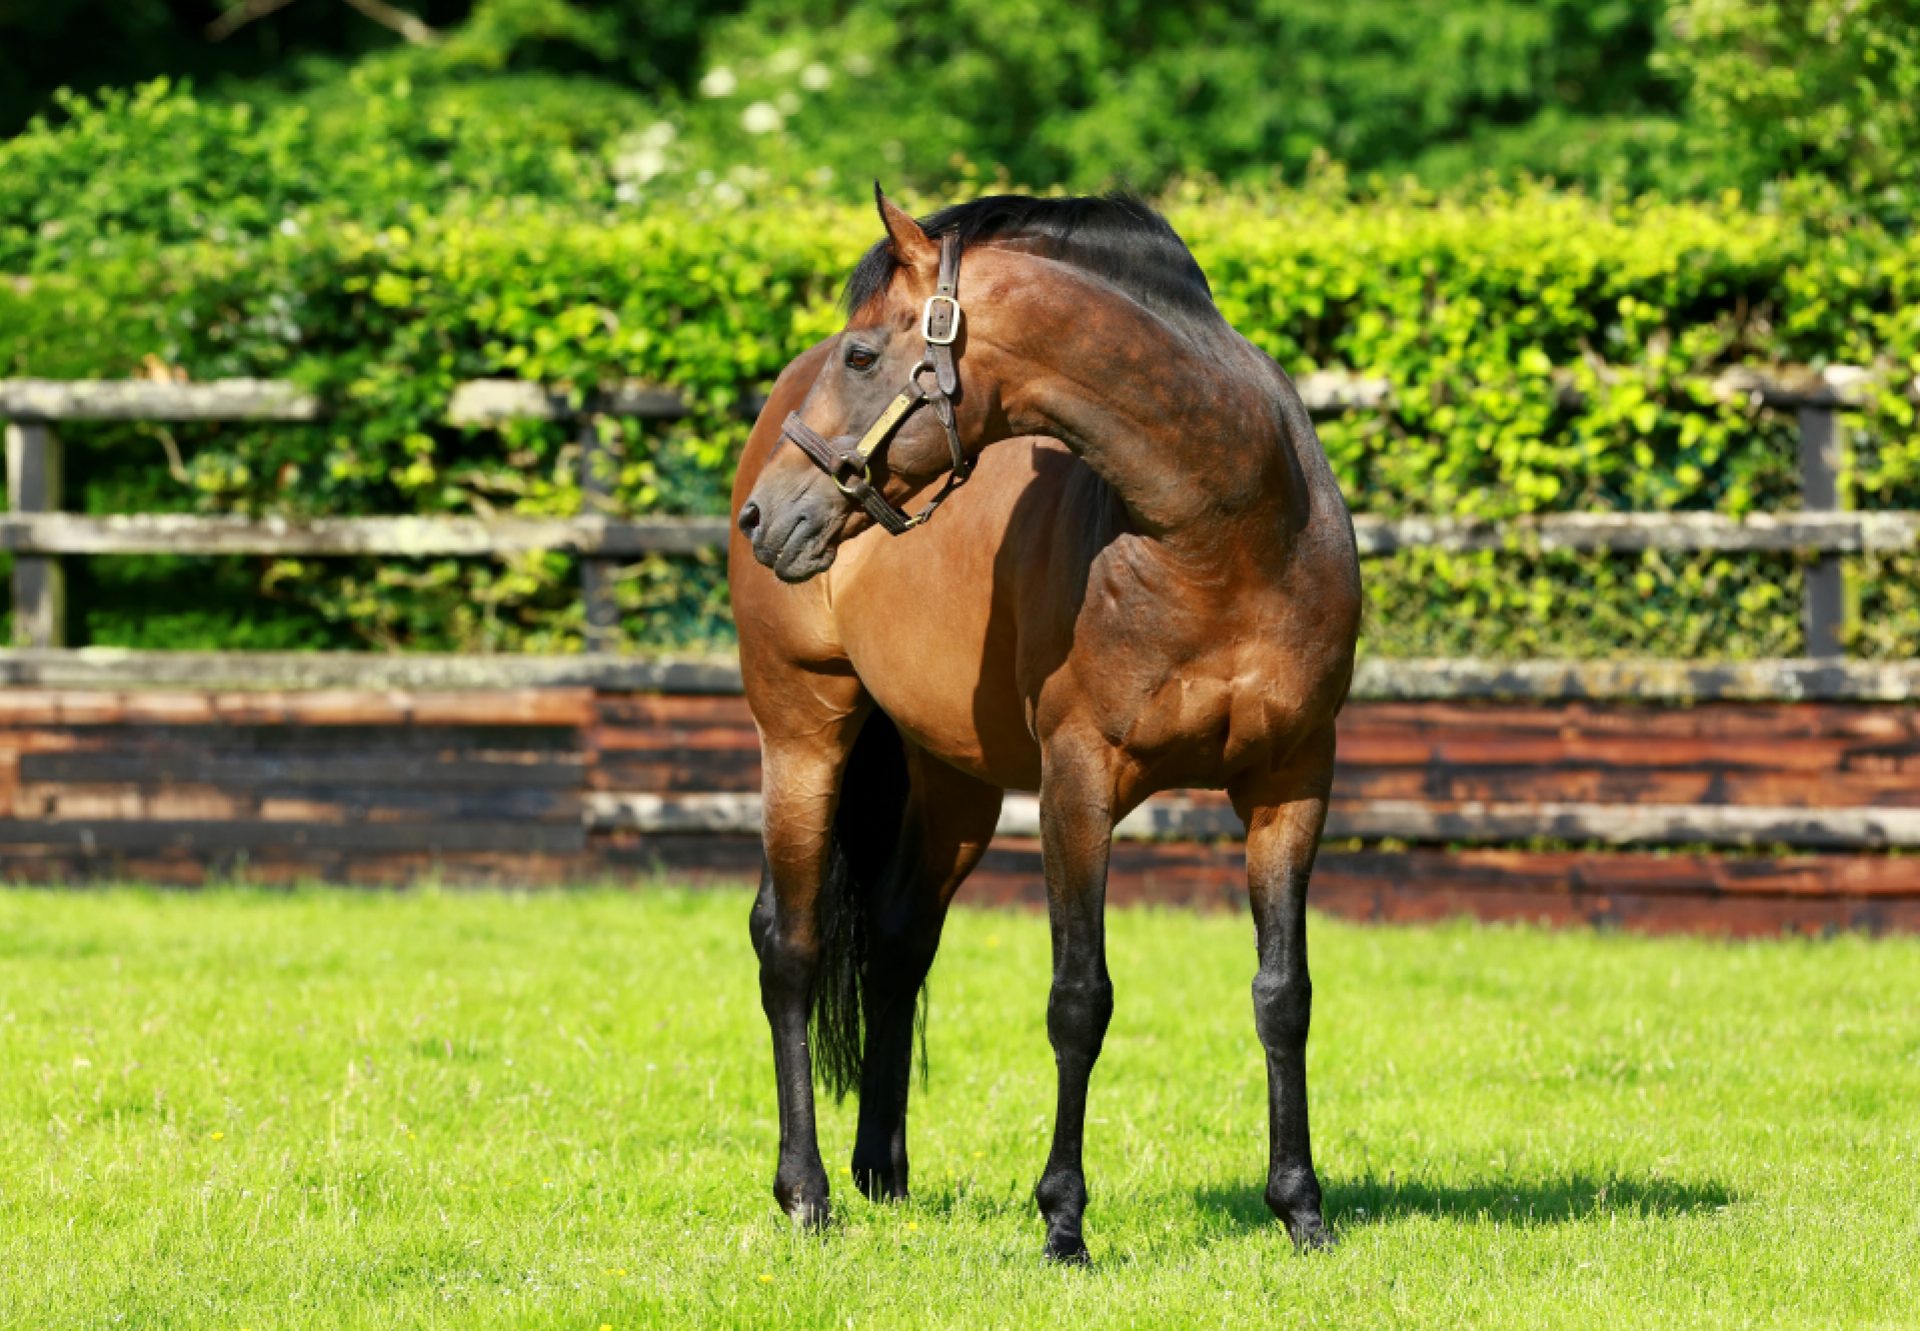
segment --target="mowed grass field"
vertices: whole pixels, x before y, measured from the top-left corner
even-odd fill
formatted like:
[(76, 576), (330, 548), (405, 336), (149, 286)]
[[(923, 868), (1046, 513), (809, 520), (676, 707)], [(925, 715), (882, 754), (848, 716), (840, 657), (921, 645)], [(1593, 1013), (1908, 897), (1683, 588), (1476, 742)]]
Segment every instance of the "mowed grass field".
[(1254, 958), (1245, 918), (1124, 910), (1110, 924), (1118, 1012), (1094, 1084), (1089, 1133), (1091, 1271), (1049, 1268), (1030, 1196), (1051, 1124), (1052, 1065), (1044, 1033), (1047, 933), (1039, 915), (958, 912), (933, 978), (930, 1079), (911, 1116), (915, 1200), (875, 1207), (849, 1187), (852, 1105), (822, 1116), (840, 1221), (826, 1238), (794, 1234), (768, 1195), (776, 1143), (770, 1064), (740, 890), (536, 894), (15, 891), (0, 894), (0, 1327), (613, 1327), (782, 1324), (820, 1326), (1920, 1326), (1920, 940), (1734, 943), (1476, 927), (1372, 928), (1314, 921), (1313, 1120), (1338, 1249), (1297, 1256), (1262, 1206), (1264, 1082), (1247, 993)]

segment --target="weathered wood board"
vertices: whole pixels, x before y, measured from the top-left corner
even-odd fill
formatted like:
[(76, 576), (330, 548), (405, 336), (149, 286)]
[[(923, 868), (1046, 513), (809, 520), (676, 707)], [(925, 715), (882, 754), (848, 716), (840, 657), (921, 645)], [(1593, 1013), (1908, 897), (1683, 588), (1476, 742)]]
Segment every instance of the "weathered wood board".
[[(640, 693), (536, 687), (506, 690), (0, 690), (0, 876), (20, 882), (128, 877), (182, 883), (235, 874), (272, 881), (547, 883), (666, 874), (737, 879), (758, 874), (758, 746), (749, 711), (738, 694)], [(1715, 703), (1675, 708), (1592, 702), (1387, 701), (1356, 701), (1344, 714), (1331, 840), (1315, 882), (1317, 904), (1365, 918), (1422, 919), (1451, 914), (1743, 933), (1801, 929), (1920, 927), (1920, 857), (1882, 849), (1920, 843), (1920, 707), (1901, 703)], [(1240, 907), (1245, 871), (1232, 812), (1215, 791), (1157, 799), (1124, 826), (1114, 857), (1113, 899)], [(1012, 796), (994, 849), (968, 893), (977, 901), (1043, 902), (1032, 798)]]

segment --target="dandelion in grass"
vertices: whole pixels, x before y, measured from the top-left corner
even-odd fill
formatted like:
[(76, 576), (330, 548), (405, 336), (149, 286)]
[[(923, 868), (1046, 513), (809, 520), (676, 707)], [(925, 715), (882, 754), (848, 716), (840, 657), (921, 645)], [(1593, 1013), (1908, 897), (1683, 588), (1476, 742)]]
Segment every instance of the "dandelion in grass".
[(773, 1282), (774, 1278), (771, 1273), (761, 1273), (758, 1278), (759, 1282), (765, 1284), (769, 1284)]
[(223, 1131), (216, 1130), (209, 1134), (211, 1140), (216, 1141), (220, 1141), (224, 1139), (225, 1135)]

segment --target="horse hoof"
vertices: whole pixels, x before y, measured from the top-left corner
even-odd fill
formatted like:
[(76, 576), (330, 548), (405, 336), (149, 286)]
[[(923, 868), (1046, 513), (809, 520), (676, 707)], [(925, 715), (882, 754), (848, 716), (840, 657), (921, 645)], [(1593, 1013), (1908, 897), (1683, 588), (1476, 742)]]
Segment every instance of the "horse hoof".
[(1321, 1216), (1316, 1213), (1309, 1213), (1300, 1217), (1288, 1218), (1284, 1221), (1288, 1234), (1296, 1249), (1303, 1252), (1329, 1249), (1335, 1246), (1335, 1239), (1331, 1230), (1326, 1227)]
[(823, 1233), (831, 1225), (831, 1210), (828, 1202), (824, 1200), (816, 1202), (801, 1200), (787, 1205), (784, 1209), (797, 1230), (810, 1233)]
[(1082, 1238), (1076, 1234), (1057, 1234), (1049, 1233), (1046, 1246), (1046, 1256), (1049, 1261), (1062, 1266), (1085, 1268), (1091, 1265), (1090, 1254)]
[(852, 1169), (853, 1180), (861, 1193), (874, 1203), (904, 1202), (909, 1194), (904, 1171), (897, 1172), (890, 1167), (863, 1166), (856, 1163)]

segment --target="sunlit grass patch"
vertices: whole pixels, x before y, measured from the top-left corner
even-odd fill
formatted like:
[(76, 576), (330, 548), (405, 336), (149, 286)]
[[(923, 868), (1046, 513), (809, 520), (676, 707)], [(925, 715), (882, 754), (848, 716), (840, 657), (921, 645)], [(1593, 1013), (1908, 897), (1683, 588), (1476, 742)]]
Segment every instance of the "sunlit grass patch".
[(769, 1198), (775, 1138), (769, 1050), (745, 928), (747, 897), (737, 891), (538, 894), (152, 893), (0, 894), (0, 1325), (611, 1327), (754, 1324), (913, 1326), (1384, 1324), (1554, 1326), (1916, 1323), (1920, 1292), (1920, 940), (1731, 944), (1478, 927), (1368, 928), (1314, 921), (1313, 1124), (1338, 1250), (1297, 1258), (1261, 1203), (1264, 1078), (1251, 1024), (1251, 928), (1243, 918), (1126, 910), (1111, 920), (1117, 1015), (1093, 1088), (1088, 1137), (1092, 1273), (1048, 1269), (1030, 1193), (1047, 1147), (1053, 1076), (1044, 1030), (1048, 943), (1040, 916), (961, 911), (933, 979), (930, 1080), (910, 1118), (916, 1199), (898, 1208), (869, 1205), (849, 1185), (853, 1106), (824, 1108), (823, 1135), (840, 1221), (824, 1241), (794, 1234)]

